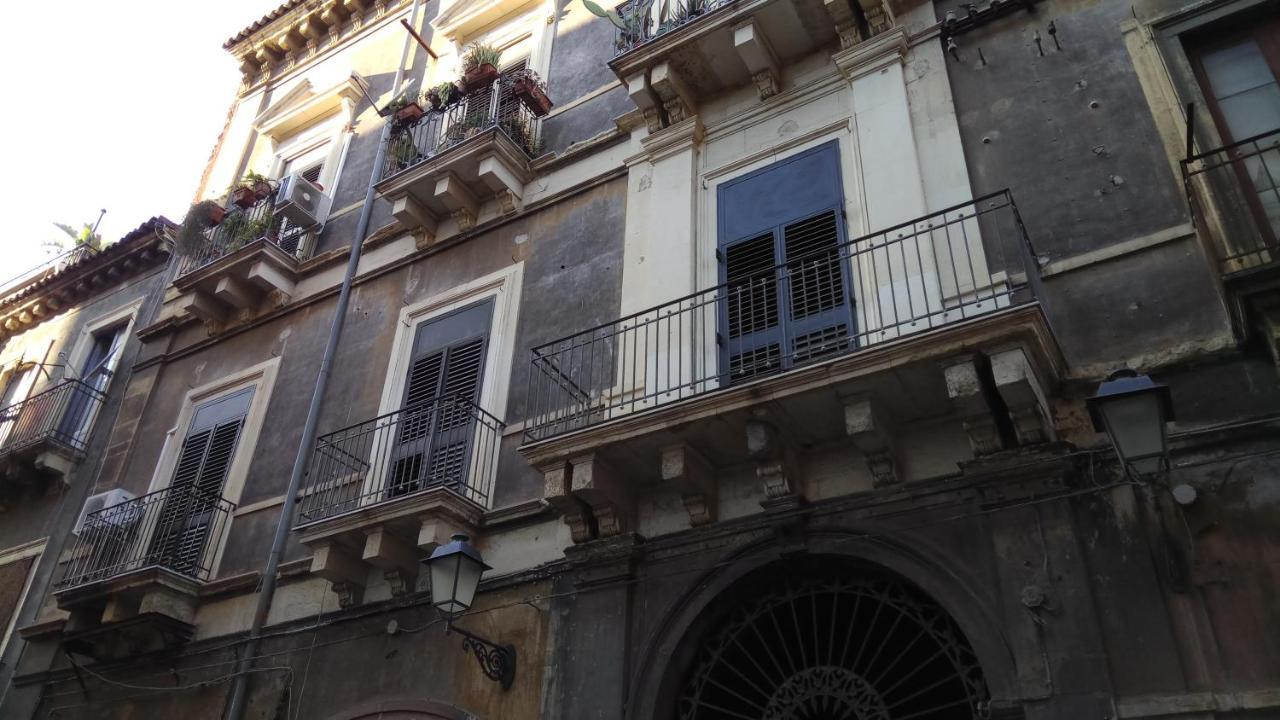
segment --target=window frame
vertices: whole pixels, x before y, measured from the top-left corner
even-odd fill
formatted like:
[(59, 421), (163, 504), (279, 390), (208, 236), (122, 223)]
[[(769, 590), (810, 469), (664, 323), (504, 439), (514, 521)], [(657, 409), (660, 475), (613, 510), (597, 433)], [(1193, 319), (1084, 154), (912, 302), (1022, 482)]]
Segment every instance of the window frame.
[(25, 584), (19, 595), (11, 617), (6, 627), (0, 630), (0, 658), (3, 658), (8, 649), (12, 637), (17, 628), (20, 617), (29, 599), (32, 588), (47, 546), (48, 537), (35, 540), (0, 552), (0, 567), (31, 558), (35, 558), (28, 572)]

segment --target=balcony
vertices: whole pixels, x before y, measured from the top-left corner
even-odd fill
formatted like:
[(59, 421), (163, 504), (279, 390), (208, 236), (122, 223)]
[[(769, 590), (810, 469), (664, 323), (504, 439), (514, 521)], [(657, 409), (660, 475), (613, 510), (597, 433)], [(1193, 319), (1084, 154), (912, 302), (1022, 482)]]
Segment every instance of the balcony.
[(665, 488), (681, 488), (693, 525), (713, 519), (717, 468), (754, 464), (768, 501), (803, 500), (802, 449), (848, 443), (861, 451), (878, 486), (908, 481), (897, 442), (902, 429), (924, 423), (957, 422), (969, 439), (970, 458), (1053, 438), (1047, 395), (1064, 364), (1045, 317), (1037, 261), (1011, 196), (1005, 191), (798, 257), (785, 264), (733, 275), (723, 284), (533, 349), (523, 455), (545, 474), (547, 499), (564, 513), (577, 540), (624, 531), (646, 477), (663, 477)]
[(437, 398), (322, 436), (313, 451), (295, 530), (313, 551), (312, 572), (333, 582), (344, 606), (360, 601), (370, 569), (381, 570), (396, 595), (412, 591), (421, 558), (458, 531), (474, 532), (490, 502), (497, 468), (498, 452), (505, 426), (500, 420), (464, 398)]
[(208, 231), (205, 243), (182, 257), (174, 284), (182, 296), (179, 302), (184, 312), (202, 321), (214, 332), (240, 317), (246, 319), (264, 310), (279, 307), (290, 300), (298, 277), (297, 264), (306, 257), (308, 233), (315, 226), (294, 224), (277, 210), (277, 199), (274, 193), (255, 199), (253, 204), (244, 208), (231, 205), (222, 221)]
[(0, 477), (5, 487), (0, 490), (0, 499), (22, 487), (42, 487), (45, 481), (53, 477), (65, 482), (74, 464), (83, 458), (92, 425), (105, 399), (104, 393), (95, 387), (78, 380), (69, 380), (13, 405), (0, 410)]
[(122, 647), (158, 649), (190, 638), (200, 585), (211, 579), (235, 509), (234, 504), (193, 487), (167, 488), (86, 514), (72, 543), (63, 579), (57, 584), (55, 595), (59, 607), (72, 612), (68, 640), (90, 645), (98, 658)]
[(781, 91), (782, 67), (826, 47), (847, 48), (892, 27), (892, 15), (879, 0), (793, 0), (689, 0), (673, 3), (631, 0), (617, 8), (623, 27), (617, 32), (616, 56), (609, 64), (649, 123), (650, 132), (677, 123), (696, 114), (701, 101), (727, 90), (754, 84), (762, 101)]
[(514, 78), (505, 75), (486, 89), (466, 95), (450, 107), (429, 111), (416, 121), (403, 124), (391, 120), (393, 126), (378, 192), (391, 201), (395, 218), (408, 229), (424, 232), (432, 243), (446, 217), (453, 219), (457, 232), (467, 232), (477, 223), (483, 204), (494, 199), (499, 215), (516, 211), (522, 202), (525, 184), (531, 179), (530, 160), (538, 155), (540, 122), (513, 92)]
[(1274, 360), (1280, 365), (1280, 129), (1263, 134), (1186, 158), (1181, 164), (1185, 187), (1197, 225), (1212, 238), (1225, 287), (1232, 296), (1230, 304), (1237, 324), (1244, 336), (1257, 330), (1265, 338)]

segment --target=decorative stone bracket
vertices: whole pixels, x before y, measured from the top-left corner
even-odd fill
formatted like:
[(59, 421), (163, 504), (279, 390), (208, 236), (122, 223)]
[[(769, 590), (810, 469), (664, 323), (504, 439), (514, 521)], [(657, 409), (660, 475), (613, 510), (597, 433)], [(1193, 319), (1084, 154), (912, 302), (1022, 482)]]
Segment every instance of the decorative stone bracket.
[(634, 529), (634, 496), (624, 479), (602, 458), (595, 454), (588, 454), (543, 468), (544, 482), (544, 497), (552, 508), (561, 514), (569, 527), (573, 541), (577, 543), (617, 536)]
[(680, 493), (692, 526), (704, 525), (715, 521), (718, 496), (714, 472), (710, 464), (698, 451), (685, 443), (663, 448), (661, 458), (661, 476), (664, 484)]
[(899, 454), (896, 439), (897, 429), (880, 403), (866, 396), (850, 397), (845, 400), (845, 422), (846, 432), (855, 446), (864, 456), (876, 487), (896, 484), (901, 482)]
[(1022, 347), (995, 350), (985, 357), (971, 354), (956, 357), (944, 364), (944, 373), (948, 394), (955, 410), (960, 416), (975, 456), (992, 454), (1005, 448), (1005, 439), (1001, 437), (997, 420), (998, 409), (992, 405), (993, 393), (997, 394), (1012, 425), (1017, 444), (1025, 446), (1051, 441), (1055, 438), (1051, 412), (1044, 387), (1037, 372)]
[(762, 482), (766, 505), (775, 501), (803, 499), (803, 484), (795, 449), (780, 431), (766, 410), (757, 408), (751, 411), (751, 416), (746, 423), (746, 435), (748, 456), (756, 464), (756, 477)]

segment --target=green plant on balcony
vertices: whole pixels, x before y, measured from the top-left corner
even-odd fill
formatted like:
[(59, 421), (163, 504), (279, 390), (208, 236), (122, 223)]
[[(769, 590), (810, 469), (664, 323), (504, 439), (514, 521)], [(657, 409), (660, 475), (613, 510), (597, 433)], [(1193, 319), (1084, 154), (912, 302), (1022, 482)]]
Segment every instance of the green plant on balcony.
[(427, 97), (433, 109), (440, 111), (452, 105), (457, 103), (460, 98), (460, 95), (454, 82), (444, 82), (427, 91)]
[(174, 251), (181, 256), (188, 257), (196, 255), (203, 251), (209, 241), (208, 232), (223, 221), (227, 211), (219, 204), (211, 200), (205, 200), (192, 205), (186, 214), (174, 238)]
[(642, 39), (649, 23), (650, 10), (653, 4), (653, 0), (637, 0), (620, 4), (617, 8), (606, 10), (591, 0), (583, 0), (584, 7), (593, 14), (606, 19), (621, 31), (618, 40), (619, 50), (629, 47)]
[(254, 171), (249, 171), (243, 178), (233, 185), (229, 190), (232, 202), (243, 209), (247, 209), (275, 192), (277, 186), (275, 182)]
[(479, 43), (470, 45), (462, 59), (463, 74), (462, 83), (466, 92), (470, 93), (481, 89), (489, 85), (499, 78), (500, 74), (498, 68), (501, 58), (501, 51), (496, 47)]
[(394, 167), (397, 171), (413, 164), (418, 158), (420, 154), (411, 134), (406, 129), (397, 133), (389, 145), (388, 152)]
[(424, 108), (427, 104), (427, 94), (407, 89), (387, 103), (383, 110), (383, 114), (391, 114), (397, 124), (409, 124), (421, 118), (425, 113)]

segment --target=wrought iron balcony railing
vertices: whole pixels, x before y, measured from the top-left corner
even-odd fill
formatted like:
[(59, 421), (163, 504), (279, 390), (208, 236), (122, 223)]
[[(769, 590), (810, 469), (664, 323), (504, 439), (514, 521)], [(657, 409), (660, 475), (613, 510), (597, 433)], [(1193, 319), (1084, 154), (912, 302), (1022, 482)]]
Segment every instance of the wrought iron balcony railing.
[(18, 452), (44, 444), (57, 447), (74, 457), (83, 454), (93, 422), (105, 398), (105, 394), (94, 386), (79, 380), (68, 380), (23, 401), (0, 410), (0, 458), (8, 457)]
[(57, 588), (64, 590), (104, 581), (123, 575), (152, 568), (161, 568), (201, 582), (211, 579), (216, 555), (225, 537), (235, 505), (224, 499), (190, 486), (167, 488), (87, 514), (73, 543), (68, 566)]
[(221, 222), (208, 231), (205, 243), (195, 252), (183, 257), (178, 275), (182, 276), (202, 268), (259, 240), (275, 245), (288, 254), (299, 258), (307, 229), (290, 225), (275, 209), (275, 196), (273, 192), (261, 198), (248, 208), (241, 208), (234, 205), (228, 209)]
[(1010, 192), (1002, 191), (840, 244), (835, 238), (836, 213), (830, 212), (794, 223), (786, 228), (787, 247), (815, 247), (813, 238), (826, 238), (820, 248), (774, 266), (773, 246), (742, 264), (732, 248), (723, 253), (722, 284), (532, 349), (526, 436), (531, 442), (599, 424), (638, 411), (677, 402), (792, 369), (1042, 299), (1038, 263)]
[(641, 0), (630, 0), (616, 8), (625, 26), (617, 30), (615, 40), (615, 55), (622, 55), (654, 39), (698, 20), (721, 7), (733, 4), (734, 0), (677, 0), (673, 2), (657, 2)]
[[(1228, 274), (1274, 262), (1280, 258), (1280, 128), (1269, 132), (1185, 158), (1181, 164), (1186, 192), (1197, 217), (1203, 222), (1209, 205), (1215, 205), (1223, 225), (1219, 234), (1222, 270)], [(1197, 196), (1197, 185), (1204, 191)]]
[(468, 400), (456, 397), (435, 398), (317, 438), (308, 473), (307, 485), (299, 502), (299, 526), (373, 506), (395, 502), (442, 486), (487, 508), (497, 470), (498, 452), (506, 424)]
[(423, 163), (479, 134), (495, 128), (503, 133), (531, 158), (538, 154), (540, 125), (537, 118), (514, 93), (513, 88), (516, 79), (508, 75), (498, 79), (487, 88), (463, 96), (454, 104), (440, 110), (429, 110), (418, 120), (405, 124), (394, 124), (381, 177), (385, 179)]
[(81, 244), (54, 257), (48, 259), (36, 266), (0, 284), (0, 298), (5, 297), (22, 288), (48, 275), (54, 274), (84, 258), (94, 256), (99, 252), (89, 245)]

